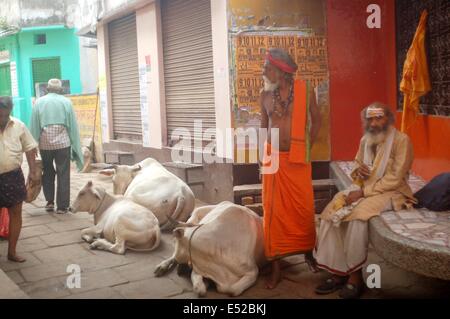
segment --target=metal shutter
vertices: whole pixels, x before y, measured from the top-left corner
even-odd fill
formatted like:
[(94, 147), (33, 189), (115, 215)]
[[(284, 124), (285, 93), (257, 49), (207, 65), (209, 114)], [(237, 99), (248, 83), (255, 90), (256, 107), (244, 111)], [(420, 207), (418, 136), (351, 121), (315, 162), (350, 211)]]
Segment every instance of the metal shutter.
[(136, 17), (134, 13), (124, 17), (113, 21), (108, 25), (110, 70), (112, 104), (113, 134), (115, 139), (142, 140), (142, 127), (140, 105), (138, 62), (136, 22)]
[(171, 139), (171, 133), (175, 128), (182, 127), (187, 128), (195, 138), (200, 138), (203, 132), (194, 132), (194, 119), (203, 119), (202, 126), (203, 131), (208, 128), (215, 128), (214, 79), (212, 44), (211, 15), (210, 0), (167, 0), (162, 2), (162, 27), (163, 33), (164, 67), (167, 125), (169, 142)]
[(61, 79), (61, 74), (60, 57), (55, 58), (33, 59), (32, 62), (33, 87), (33, 91), (35, 96), (35, 91), (36, 83), (47, 83), (50, 79), (54, 78)]

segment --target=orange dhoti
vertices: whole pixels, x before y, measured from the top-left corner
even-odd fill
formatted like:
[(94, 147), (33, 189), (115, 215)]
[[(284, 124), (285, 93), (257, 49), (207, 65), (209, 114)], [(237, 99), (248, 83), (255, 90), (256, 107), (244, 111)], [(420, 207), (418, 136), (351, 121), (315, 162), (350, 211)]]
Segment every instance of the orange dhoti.
[[(263, 174), (263, 202), (264, 214), (263, 219), (265, 255), (270, 260), (291, 255), (310, 251), (314, 248), (316, 237), (314, 213), (314, 199), (310, 163), (294, 163), (289, 160), (289, 152), (278, 152), (279, 158), (279, 167), (277, 171), (271, 174)], [(272, 151), (272, 158), (275, 154)]]

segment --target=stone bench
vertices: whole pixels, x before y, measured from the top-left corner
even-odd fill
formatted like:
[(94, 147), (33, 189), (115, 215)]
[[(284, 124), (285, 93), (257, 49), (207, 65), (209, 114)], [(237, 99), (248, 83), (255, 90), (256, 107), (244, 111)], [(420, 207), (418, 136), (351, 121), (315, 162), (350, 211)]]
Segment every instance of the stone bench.
[[(390, 211), (384, 212), (378, 217), (370, 218), (369, 223), (369, 236), (370, 242), (379, 256), (399, 267), (425, 276), (447, 280), (450, 280), (450, 212), (433, 212), (426, 209), (415, 209), (394, 212)], [(353, 167), (353, 162), (331, 162), (330, 167), (330, 173), (338, 190), (343, 190), (351, 184), (350, 173)], [(414, 193), (426, 184), (420, 177), (411, 175), (409, 183)]]
[[(238, 185), (233, 187), (234, 201), (237, 204), (243, 205), (251, 209), (261, 216), (263, 215), (262, 200), (262, 184), (248, 184), (246, 185)], [(329, 179), (321, 179), (319, 180), (313, 180), (314, 202), (316, 213), (319, 214), (324, 208), (337, 191), (333, 181)]]

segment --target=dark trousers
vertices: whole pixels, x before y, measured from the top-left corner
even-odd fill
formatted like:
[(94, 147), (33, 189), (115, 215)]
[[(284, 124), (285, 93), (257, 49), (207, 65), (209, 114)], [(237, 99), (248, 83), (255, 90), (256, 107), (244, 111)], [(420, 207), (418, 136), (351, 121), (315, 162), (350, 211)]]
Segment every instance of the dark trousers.
[[(70, 205), (70, 153), (71, 147), (55, 150), (40, 150), (43, 166), (43, 173), (42, 182), (44, 194), (47, 201), (54, 201), (55, 195), (55, 173), (57, 176), (57, 196), (56, 201), (57, 209), (67, 209)], [(53, 162), (55, 162), (56, 170), (55, 169)]]

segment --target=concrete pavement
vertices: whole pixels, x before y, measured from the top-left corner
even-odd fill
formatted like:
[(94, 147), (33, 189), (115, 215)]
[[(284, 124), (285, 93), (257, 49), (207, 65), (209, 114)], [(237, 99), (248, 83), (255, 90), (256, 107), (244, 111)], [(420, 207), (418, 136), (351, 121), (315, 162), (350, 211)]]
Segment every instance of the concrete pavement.
[[(192, 286), (188, 278), (179, 277), (174, 270), (167, 276), (156, 278), (152, 273), (157, 264), (172, 255), (173, 247), (171, 234), (163, 233), (161, 244), (155, 251), (144, 253), (129, 251), (124, 255), (117, 255), (104, 251), (90, 250), (87, 243), (81, 241), (80, 230), (93, 224), (93, 218), (86, 213), (60, 215), (44, 212), (45, 201), (42, 192), (33, 203), (24, 205), (23, 216), (23, 227), (17, 251), (28, 260), (23, 264), (6, 261), (7, 241), (0, 241), (0, 268), (7, 276), (0, 272), (3, 293), (0, 298), (18, 298), (22, 297), (39, 298), (164, 298), (189, 299), (198, 297), (192, 292)], [(404, 271), (385, 262), (371, 250), (367, 264), (375, 263), (381, 266), (381, 289), (370, 289), (365, 292), (363, 298), (413, 298), (422, 297), (429, 298), (450, 296), (450, 288), (447, 282), (426, 278)], [(283, 279), (276, 289), (268, 290), (264, 288), (264, 277), (260, 276), (255, 285), (238, 298), (338, 298), (337, 293), (326, 296), (317, 296), (314, 292), (314, 287), (322, 280), (327, 277), (326, 273), (313, 274), (309, 272), (302, 256), (294, 256), (287, 259), (289, 264), (285, 266)], [(72, 169), (71, 186), (71, 200), (73, 200), (81, 187), (89, 180), (100, 184), (112, 193), (112, 184), (109, 179), (94, 173), (79, 174)], [(81, 288), (67, 288), (67, 279), (70, 274), (67, 267), (72, 264), (81, 266)], [(207, 298), (230, 298), (218, 293), (212, 286), (207, 293)], [(9, 290), (4, 285), (5, 281), (9, 283)], [(24, 170), (26, 174), (26, 164)]]

